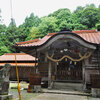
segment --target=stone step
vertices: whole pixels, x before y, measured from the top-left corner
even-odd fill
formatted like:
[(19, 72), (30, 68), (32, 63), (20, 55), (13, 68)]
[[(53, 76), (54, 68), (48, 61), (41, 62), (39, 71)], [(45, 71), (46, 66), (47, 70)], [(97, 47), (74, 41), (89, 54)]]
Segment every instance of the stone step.
[(76, 90), (80, 91), (83, 91), (83, 84), (81, 83), (75, 83), (61, 82), (53, 82), (52, 88), (54, 89), (63, 90), (73, 90), (78, 91)]

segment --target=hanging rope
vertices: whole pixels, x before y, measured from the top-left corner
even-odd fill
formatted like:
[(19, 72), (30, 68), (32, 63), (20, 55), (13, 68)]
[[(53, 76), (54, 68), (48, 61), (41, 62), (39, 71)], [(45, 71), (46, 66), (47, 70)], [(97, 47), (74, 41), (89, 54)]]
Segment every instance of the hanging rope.
[[(87, 58), (91, 56), (93, 51), (90, 51), (92, 52), (88, 52), (90, 53), (83, 58)], [(79, 57), (84, 57), (80, 54), (79, 52)]]
[(19, 78), (17, 65), (16, 54), (15, 57), (16, 69), (17, 78), (18, 84), (18, 90), (19, 96), (19, 100), (21, 100), (21, 95), (20, 91)]
[(47, 58), (51, 60), (52, 61), (57, 62), (61, 61), (65, 58), (67, 58), (71, 60), (72, 61), (77, 62), (75, 61), (80, 61), (89, 57), (92, 55), (92, 51), (90, 52), (89, 52), (88, 56), (86, 52), (83, 57), (79, 52), (79, 54), (80, 58), (78, 59), (74, 59), (71, 57), (66, 55), (59, 59), (54, 59), (47, 54), (49, 53), (46, 53)]

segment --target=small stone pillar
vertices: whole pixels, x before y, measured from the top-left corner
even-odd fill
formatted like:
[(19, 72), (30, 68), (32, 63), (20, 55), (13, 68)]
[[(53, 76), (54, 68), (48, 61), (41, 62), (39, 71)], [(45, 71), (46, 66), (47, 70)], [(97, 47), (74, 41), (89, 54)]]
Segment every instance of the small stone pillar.
[(6, 100), (7, 99), (8, 100), (12, 98), (12, 95), (8, 94), (9, 90), (8, 92), (9, 86), (9, 79), (10, 65), (9, 64), (5, 64), (5, 65), (0, 71), (0, 100)]

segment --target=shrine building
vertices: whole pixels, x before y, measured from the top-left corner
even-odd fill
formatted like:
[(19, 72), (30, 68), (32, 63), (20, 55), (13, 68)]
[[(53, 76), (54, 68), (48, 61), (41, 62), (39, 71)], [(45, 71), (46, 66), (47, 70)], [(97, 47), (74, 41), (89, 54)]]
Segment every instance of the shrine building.
[(20, 81), (25, 81), (29, 82), (29, 77), (30, 73), (34, 71), (35, 61), (35, 57), (32, 56), (24, 53), (5, 53), (4, 55), (0, 56), (0, 69), (4, 67), (6, 63), (10, 64), (11, 65), (10, 76), (10, 81), (17, 81), (16, 66), (15, 60), (15, 56), (16, 54), (17, 68), (18, 66), (19, 78)]
[(15, 44), (15, 48), (28, 54), (37, 58), (38, 60), (38, 65), (34, 70), (42, 76), (42, 81), (47, 81), (48, 83), (48, 87), (53, 87), (53, 85), (57, 82), (76, 83), (81, 83), (83, 89), (87, 89), (91, 87), (91, 75), (94, 74), (99, 74), (100, 72), (100, 32), (95, 30), (87, 30), (73, 31), (66, 29), (64, 29), (59, 32), (55, 33), (49, 33), (41, 39), (36, 39), (28, 41), (23, 42), (19, 42)]

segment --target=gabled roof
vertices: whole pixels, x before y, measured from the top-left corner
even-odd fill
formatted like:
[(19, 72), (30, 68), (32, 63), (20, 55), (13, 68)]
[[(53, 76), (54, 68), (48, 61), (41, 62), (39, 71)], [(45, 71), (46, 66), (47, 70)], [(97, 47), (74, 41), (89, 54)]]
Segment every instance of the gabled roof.
[(25, 53), (7, 53), (1, 56), (0, 57), (0, 62), (3, 61), (15, 61), (15, 54), (16, 56), (16, 60), (19, 61), (34, 61), (35, 59), (36, 58), (32, 56)]
[[(95, 30), (80, 30), (78, 31), (73, 31), (73, 33), (75, 33), (82, 38), (88, 42), (95, 44), (100, 44), (100, 32), (99, 32)], [(39, 46), (43, 44), (51, 37), (56, 34), (58, 33), (50, 33), (48, 34), (44, 37), (41, 39), (37, 39), (23, 42), (19, 42), (15, 45), (18, 47), (26, 47)]]

